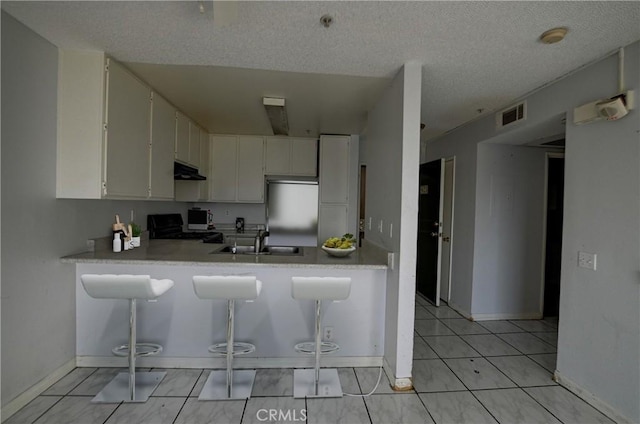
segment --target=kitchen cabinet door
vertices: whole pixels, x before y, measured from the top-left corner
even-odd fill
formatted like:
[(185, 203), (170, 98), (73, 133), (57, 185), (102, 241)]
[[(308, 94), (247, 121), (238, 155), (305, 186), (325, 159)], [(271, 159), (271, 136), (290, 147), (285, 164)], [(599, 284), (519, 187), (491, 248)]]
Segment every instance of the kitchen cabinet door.
[(291, 158), (290, 169), (291, 175), (310, 176), (316, 176), (317, 172), (317, 139), (299, 138), (293, 138), (291, 141)]
[(175, 141), (175, 118), (176, 110), (161, 96), (154, 92), (152, 98), (151, 155), (150, 192), (149, 197), (153, 199), (174, 199), (174, 169)]
[(189, 162), (189, 142), (190, 144), (189, 133), (190, 129), (189, 127), (190, 123), (188, 118), (180, 112), (176, 112), (176, 117), (175, 124), (176, 122), (175, 155), (175, 159), (183, 163), (188, 164)]
[(320, 153), (320, 170), (319, 174), (320, 184), (320, 203), (328, 203), (343, 204), (348, 203), (349, 187), (349, 146), (350, 138), (343, 136), (324, 136), (321, 138)]
[(211, 200), (222, 202), (235, 202), (237, 189), (237, 162), (238, 158), (237, 149), (237, 136), (213, 136), (212, 141), (210, 154), (211, 170), (210, 174), (211, 178), (210, 184), (211, 190)]
[(289, 175), (290, 171), (291, 153), (290, 141), (289, 138), (283, 137), (267, 137), (266, 141), (265, 160), (265, 174), (270, 175)]
[(189, 122), (189, 156), (188, 163), (194, 167), (200, 169), (200, 133), (203, 132), (200, 128), (192, 122)]
[(264, 170), (263, 166), (264, 150), (264, 138), (256, 136), (238, 136), (238, 159), (237, 202), (256, 203), (260, 203), (264, 202)]
[(322, 243), (330, 237), (339, 237), (346, 233), (347, 233), (348, 221), (348, 205), (319, 205), (318, 226), (318, 242)]
[(149, 185), (151, 92), (150, 88), (129, 73), (118, 63), (109, 60), (108, 69), (108, 86), (106, 136), (107, 151), (106, 160), (106, 197), (118, 197), (147, 198)]
[(204, 131), (200, 131), (200, 166), (199, 168), (200, 174), (206, 176), (207, 180), (199, 182), (200, 192), (199, 201), (208, 201), (210, 196), (210, 185), (211, 181), (210, 162), (210, 144), (209, 134)]

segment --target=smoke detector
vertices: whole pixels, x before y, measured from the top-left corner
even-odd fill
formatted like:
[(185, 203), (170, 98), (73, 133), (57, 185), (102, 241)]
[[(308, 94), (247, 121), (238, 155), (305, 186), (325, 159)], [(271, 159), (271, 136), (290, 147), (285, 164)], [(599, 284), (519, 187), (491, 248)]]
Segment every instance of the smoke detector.
[(566, 27), (556, 27), (558, 28), (553, 28), (541, 34), (539, 38), (542, 43), (549, 44), (554, 44), (559, 42), (563, 40), (566, 35), (568, 31)]

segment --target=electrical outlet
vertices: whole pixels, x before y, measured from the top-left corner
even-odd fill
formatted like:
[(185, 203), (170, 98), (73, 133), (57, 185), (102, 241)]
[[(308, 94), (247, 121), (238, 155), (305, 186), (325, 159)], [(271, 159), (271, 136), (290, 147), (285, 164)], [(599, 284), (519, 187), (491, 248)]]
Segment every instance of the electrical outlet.
[(380, 220), (378, 225), (378, 229), (380, 233), (383, 233), (383, 220)]
[(333, 327), (324, 327), (323, 335), (323, 339), (326, 341), (332, 341), (333, 339), (334, 334), (333, 331)]
[(369, 217), (368, 224), (368, 230), (371, 230), (372, 228), (372, 217)]
[(134, 209), (131, 209), (130, 212), (130, 222), (134, 222), (135, 221), (134, 218)]
[(578, 266), (585, 269), (596, 270), (597, 260), (597, 255), (592, 253), (582, 252), (578, 251)]
[(229, 209), (225, 210), (225, 216), (229, 216), (229, 210), (227, 210)]

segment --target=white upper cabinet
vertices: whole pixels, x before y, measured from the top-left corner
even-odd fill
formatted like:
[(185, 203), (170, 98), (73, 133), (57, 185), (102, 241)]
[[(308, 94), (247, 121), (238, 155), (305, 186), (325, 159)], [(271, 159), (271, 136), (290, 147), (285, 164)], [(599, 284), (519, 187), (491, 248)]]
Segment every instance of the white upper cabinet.
[(317, 143), (316, 139), (308, 138), (284, 137), (266, 137), (265, 165), (265, 175), (287, 175), (310, 176), (316, 176), (317, 152)]
[(200, 161), (201, 149), (200, 144), (201, 132), (205, 132), (192, 122), (189, 122), (189, 148), (188, 163), (193, 166), (197, 168), (201, 167)]
[(317, 150), (317, 139), (301, 138), (291, 138), (291, 175), (317, 176), (317, 163), (318, 159)]
[(208, 201), (210, 197), (210, 186), (211, 182), (210, 163), (210, 150), (211, 144), (209, 134), (203, 130), (200, 133), (200, 163), (199, 170), (200, 174), (206, 176), (207, 180), (199, 182), (200, 190), (199, 201)]
[(157, 93), (153, 93), (152, 102), (151, 157), (150, 198), (155, 199), (167, 199), (169, 200), (174, 198), (174, 166), (175, 144), (175, 121), (176, 109)]
[(210, 156), (211, 169), (210, 174), (211, 200), (219, 202), (264, 203), (264, 171), (263, 167), (264, 147), (264, 138), (259, 136), (216, 135), (212, 137)]
[(211, 179), (210, 185), (211, 191), (211, 200), (222, 202), (235, 202), (237, 189), (237, 136), (213, 136), (212, 141), (210, 155), (211, 173), (210, 171)]
[(190, 131), (190, 121), (187, 116), (180, 112), (176, 112), (175, 124), (176, 128), (175, 133), (175, 159), (185, 164), (189, 164)]
[[(60, 50), (58, 76), (58, 117), (56, 194), (57, 198), (114, 199), (156, 199), (169, 200), (174, 198), (173, 163), (178, 154), (178, 141), (183, 139), (179, 152), (183, 162), (189, 163), (189, 119), (120, 64), (106, 57), (104, 53), (64, 50)], [(200, 129), (198, 129), (198, 162), (200, 157)]]
[(320, 193), (320, 203), (344, 204), (348, 203), (349, 191), (349, 163), (350, 137), (346, 136), (322, 136), (320, 147), (320, 171), (319, 175)]
[(57, 196), (64, 198), (147, 198), (149, 193), (151, 89), (136, 78), (118, 63), (106, 58), (102, 53), (61, 51), (59, 66), (59, 124), (57, 154)]
[(264, 144), (264, 138), (255, 136), (238, 136), (238, 178), (237, 201), (249, 203), (264, 203), (264, 171), (263, 166)]
[(285, 175), (289, 174), (290, 170), (291, 153), (290, 148), (290, 140), (286, 137), (266, 137), (265, 164), (265, 174), (270, 175)]

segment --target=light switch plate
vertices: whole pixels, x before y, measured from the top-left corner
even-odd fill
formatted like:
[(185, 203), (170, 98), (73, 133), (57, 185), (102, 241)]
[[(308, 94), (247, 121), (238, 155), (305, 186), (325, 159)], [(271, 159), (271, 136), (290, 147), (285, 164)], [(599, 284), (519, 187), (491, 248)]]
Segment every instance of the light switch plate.
[(585, 269), (596, 270), (597, 264), (597, 254), (584, 252), (578, 251), (578, 266)]

